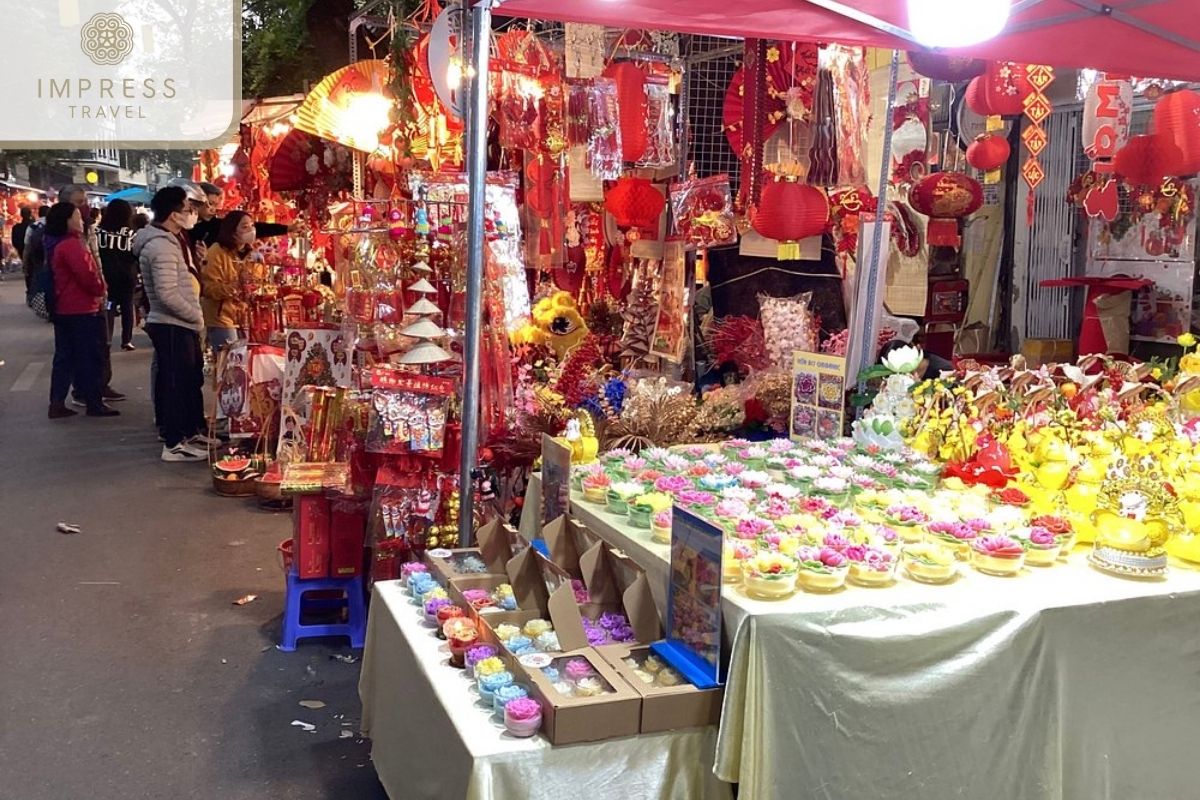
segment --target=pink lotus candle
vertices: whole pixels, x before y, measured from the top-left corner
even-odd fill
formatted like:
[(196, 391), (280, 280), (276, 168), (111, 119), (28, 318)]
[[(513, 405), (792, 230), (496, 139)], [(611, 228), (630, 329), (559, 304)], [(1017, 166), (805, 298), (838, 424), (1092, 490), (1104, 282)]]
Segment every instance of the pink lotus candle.
[(684, 491), (693, 488), (692, 482), (687, 478), (681, 475), (667, 475), (658, 479), (655, 483), (655, 489), (660, 492), (676, 494)]
[(740, 539), (754, 539), (770, 531), (774, 530), (774, 526), (770, 521), (752, 516), (746, 516), (739, 519), (734, 529), (734, 534)]
[(718, 517), (730, 519), (737, 519), (748, 513), (748, 507), (746, 503), (739, 500), (732, 500), (726, 499), (719, 502), (716, 506), (715, 512)]

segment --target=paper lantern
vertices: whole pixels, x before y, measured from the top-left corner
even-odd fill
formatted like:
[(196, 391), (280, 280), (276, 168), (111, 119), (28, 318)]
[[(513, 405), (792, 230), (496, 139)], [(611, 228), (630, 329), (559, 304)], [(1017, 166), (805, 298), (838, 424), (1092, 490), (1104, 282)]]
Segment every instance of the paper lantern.
[(907, 53), (909, 63), (914, 71), (928, 78), (954, 83), (963, 82), (984, 74), (987, 65), (985, 60), (959, 56), (954, 56), (925, 51), (915, 50)]
[(642, 70), (630, 62), (617, 62), (609, 65), (602, 74), (616, 83), (623, 160), (627, 162), (635, 162), (642, 158), (648, 146), (648, 103), (645, 91), (646, 78)]
[(614, 216), (618, 227), (656, 228), (661, 214), (665, 207), (665, 196), (647, 179), (626, 176), (619, 179), (613, 187), (605, 193), (605, 209)]
[(985, 117), (990, 116), (992, 113), (988, 104), (984, 84), (984, 78), (981, 76), (972, 79), (967, 87), (964, 100), (968, 108), (977, 115)]
[(800, 257), (798, 241), (810, 237), (820, 235), (825, 231), (829, 217), (829, 200), (824, 192), (791, 176), (778, 176), (764, 184), (759, 202), (752, 216), (751, 223), (754, 230), (763, 236), (780, 242), (779, 259)]
[(973, 167), (982, 171), (987, 172), (999, 169), (1007, 163), (1011, 153), (1011, 147), (1006, 138), (995, 133), (985, 133), (978, 136), (968, 147), (966, 153), (967, 162)]
[(961, 244), (957, 221), (979, 210), (983, 200), (982, 186), (968, 175), (957, 172), (939, 172), (928, 176), (913, 187), (909, 197), (910, 204), (915, 211), (930, 217), (927, 235), (927, 240), (930, 245), (951, 247), (957, 249)]
[(1131, 137), (1126, 145), (1116, 153), (1114, 160), (1115, 171), (1131, 185), (1157, 187), (1165, 177), (1177, 175), (1180, 169), (1183, 159), (1182, 153), (1175, 143), (1158, 135), (1142, 135)]
[(1011, 62), (991, 62), (982, 78), (987, 107), (992, 115), (1007, 116), (1020, 116), (1024, 111), (1024, 101), (1034, 90), (1029, 81), (1025, 65)]
[(1165, 95), (1154, 108), (1153, 119), (1155, 134), (1176, 147), (1179, 151), (1180, 158), (1175, 175), (1189, 175), (1200, 172), (1200, 94), (1191, 90), (1182, 90)]

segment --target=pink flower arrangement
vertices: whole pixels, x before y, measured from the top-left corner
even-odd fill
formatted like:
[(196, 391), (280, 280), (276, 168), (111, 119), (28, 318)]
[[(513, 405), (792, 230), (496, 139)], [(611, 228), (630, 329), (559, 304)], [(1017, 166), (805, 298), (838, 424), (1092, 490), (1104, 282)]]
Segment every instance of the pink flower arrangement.
[(867, 545), (855, 544), (844, 549), (844, 554), (851, 562), (864, 562), (869, 549)]
[(979, 538), (972, 544), (975, 548), (988, 555), (999, 558), (1018, 558), (1025, 552), (1023, 546), (1013, 538), (1003, 535), (993, 535)]
[(741, 438), (735, 438), (727, 441), (724, 446), (733, 449), (743, 449), (753, 444), (749, 440)]
[(885, 509), (885, 515), (892, 521), (897, 524), (910, 526), (923, 524), (929, 521), (929, 516), (915, 506), (900, 504), (893, 504)]
[(714, 506), (717, 502), (716, 496), (709, 492), (691, 489), (679, 492), (676, 498), (680, 505), (687, 507), (704, 506), (702, 507)]
[(504, 708), (506, 716), (515, 721), (522, 721), (527, 722), (540, 717), (541, 713), (540, 705), (536, 701), (526, 698), (517, 698), (506, 704)]
[(938, 521), (928, 524), (928, 530), (933, 534), (947, 538), (952, 538), (959, 541), (965, 541), (975, 539), (979, 533), (966, 523), (949, 521)]
[(680, 493), (693, 487), (692, 482), (686, 477), (679, 475), (668, 475), (662, 477), (655, 481), (655, 489), (658, 491), (673, 494)]
[(718, 517), (737, 519), (748, 513), (748, 509), (747, 504), (739, 500), (731, 500), (727, 499), (719, 502), (716, 506), (715, 512)]
[(734, 532), (737, 537), (743, 539), (754, 539), (774, 529), (773, 524), (767, 520), (751, 516), (746, 516), (739, 519), (735, 528)]
[(646, 468), (647, 464), (646, 459), (639, 456), (630, 456), (623, 460), (623, 468), (630, 472), (638, 472)]
[(846, 538), (840, 534), (836, 533), (829, 533), (824, 536), (823, 543), (824, 547), (840, 552), (845, 552), (851, 546), (851, 542)]
[(746, 465), (736, 462), (730, 462), (723, 467), (726, 474), (736, 477), (746, 470)]

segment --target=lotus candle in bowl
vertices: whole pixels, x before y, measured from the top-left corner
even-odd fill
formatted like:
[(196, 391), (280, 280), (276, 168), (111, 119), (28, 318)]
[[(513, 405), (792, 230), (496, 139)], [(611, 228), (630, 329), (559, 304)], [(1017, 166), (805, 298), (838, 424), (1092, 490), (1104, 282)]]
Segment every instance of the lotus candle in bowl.
[(850, 563), (848, 580), (857, 585), (869, 587), (880, 587), (892, 584), (895, 578), (895, 570), (898, 562), (894, 554), (884, 549), (863, 545), (853, 545), (844, 552)]
[(585, 501), (595, 504), (605, 504), (607, 501), (607, 493), (612, 481), (606, 474), (600, 473), (595, 475), (585, 476), (582, 480), (581, 485)]
[(673, 503), (671, 495), (661, 492), (651, 492), (635, 497), (629, 506), (629, 513), (630, 523), (635, 527), (647, 529), (652, 528), (652, 516), (658, 512), (669, 509)]
[(847, 480), (830, 476), (822, 476), (812, 481), (812, 491), (832, 503), (840, 505), (848, 501), (849, 484)]
[(776, 530), (774, 523), (769, 520), (749, 514), (745, 514), (738, 519), (732, 531), (735, 537), (744, 541), (752, 541), (756, 540), (765, 533)]
[(676, 498), (679, 505), (700, 516), (707, 518), (712, 518), (718, 500), (717, 496), (710, 492), (697, 490), (689, 490), (680, 493)]
[(668, 494), (675, 495), (688, 490), (694, 488), (692, 480), (685, 476), (680, 474), (667, 474), (657, 480), (654, 487), (656, 491)]
[(919, 542), (923, 536), (921, 527), (929, 521), (929, 516), (915, 506), (906, 504), (893, 504), (885, 509), (883, 513), (884, 519), (891, 525), (897, 528), (906, 542), (913, 543)]
[(944, 521), (935, 521), (928, 524), (926, 531), (929, 539), (942, 545), (954, 553), (957, 559), (964, 561), (969, 559), (971, 542), (977, 537), (977, 533), (974, 529), (962, 522)]
[(535, 735), (538, 731), (542, 722), (542, 716), (539, 704), (535, 701), (527, 698), (513, 699), (504, 706), (505, 727), (508, 733), (516, 737), (525, 738)]
[(792, 559), (779, 553), (760, 553), (743, 562), (743, 585), (748, 595), (760, 599), (783, 599), (795, 593), (796, 585), (797, 563)]
[(929, 543), (907, 545), (901, 549), (901, 557), (905, 570), (910, 577), (919, 582), (936, 584), (947, 583), (957, 576), (956, 558), (952, 552), (938, 544)]
[(1053, 566), (1057, 562), (1061, 546), (1059, 539), (1047, 529), (1035, 526), (1023, 531), (1016, 536), (1025, 548), (1025, 560), (1028, 565), (1043, 567)]
[(1054, 515), (1043, 515), (1032, 519), (1030, 526), (1042, 528), (1053, 534), (1057, 539), (1060, 545), (1059, 558), (1064, 559), (1074, 546), (1076, 537), (1072, 524), (1065, 518)]
[(802, 548), (797, 554), (798, 571), (797, 582), (800, 587), (809, 592), (826, 593), (836, 591), (843, 587), (849, 572), (849, 561), (845, 555), (830, 547)]
[(653, 514), (651, 525), (651, 540), (660, 544), (669, 544), (671, 540), (672, 528), (672, 512), (670, 508)]
[(738, 479), (742, 487), (753, 490), (765, 488), (771, 481), (771, 477), (767, 472), (758, 470), (749, 470), (749, 469), (739, 474)]
[(612, 483), (607, 492), (607, 510), (613, 514), (623, 515), (628, 512), (628, 505), (631, 499), (645, 491), (645, 487), (638, 483), (627, 481)]
[(1002, 535), (991, 535), (978, 538), (972, 543), (972, 564), (977, 570), (986, 574), (1006, 577), (1016, 575), (1024, 564), (1026, 553), (1024, 546), (1014, 538)]

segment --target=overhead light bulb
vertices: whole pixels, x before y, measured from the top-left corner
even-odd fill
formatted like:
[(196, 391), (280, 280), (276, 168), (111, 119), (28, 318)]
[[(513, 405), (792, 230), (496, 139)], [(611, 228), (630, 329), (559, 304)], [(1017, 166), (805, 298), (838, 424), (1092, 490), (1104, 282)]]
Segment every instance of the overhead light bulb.
[(1010, 14), (1011, 0), (975, 0), (968, 2), (961, 0), (908, 0), (908, 19), (911, 32), (918, 42), (927, 47), (952, 48), (974, 45), (996, 37), (1003, 31)]

